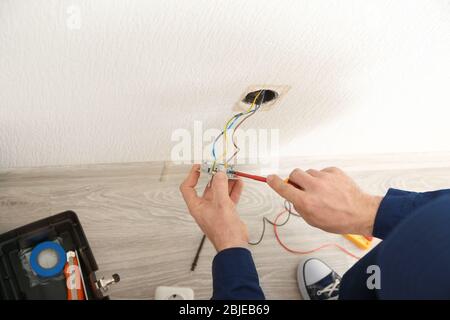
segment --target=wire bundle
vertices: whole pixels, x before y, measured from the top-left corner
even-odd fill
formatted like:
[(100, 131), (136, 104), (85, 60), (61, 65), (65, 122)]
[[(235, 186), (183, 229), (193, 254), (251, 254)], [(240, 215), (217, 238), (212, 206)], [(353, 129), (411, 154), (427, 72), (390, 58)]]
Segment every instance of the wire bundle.
[[(284, 210), (277, 214), (274, 221), (270, 221), (267, 217), (263, 217), (263, 229), (260, 238), (255, 242), (249, 242), (250, 245), (257, 245), (261, 243), (264, 237), (266, 228), (266, 223), (273, 226), (274, 234), (277, 241), (282, 248), (288, 252), (301, 255), (313, 253), (325, 248), (335, 247), (344, 253), (358, 260), (360, 258), (342, 246), (336, 243), (326, 243), (319, 246), (319, 247), (308, 250), (299, 250), (293, 249), (289, 247), (282, 241), (277, 228), (283, 226), (287, 224), (291, 216), (293, 216), (301, 218), (301, 215), (292, 211), (292, 204), (285, 199), (284, 206)], [(277, 222), (283, 214), (287, 214), (287, 218), (283, 222), (279, 223)]]
[[(265, 90), (260, 90), (254, 99), (252, 103), (247, 111), (236, 114), (227, 121), (222, 131), (216, 138), (213, 143), (212, 150), (213, 161), (212, 170), (214, 171), (217, 163), (216, 148), (217, 141), (223, 136), (223, 148), (222, 159), (224, 167), (227, 168), (232, 159), (234, 159), (240, 150), (236, 143), (235, 137), (235, 133), (238, 128), (249, 118), (255, 114), (260, 108), (265, 96)], [(231, 136), (231, 138), (235, 151), (228, 159), (227, 154), (228, 130), (230, 130), (233, 129)], [(258, 101), (258, 99), (261, 95), (261, 97)], [(241, 117), (242, 119), (238, 121)]]
[[(218, 159), (216, 153), (216, 145), (219, 139), (223, 136), (223, 148), (222, 159), (224, 167), (227, 168), (229, 163), (236, 157), (240, 150), (236, 143), (235, 136), (236, 130), (249, 118), (255, 114), (260, 108), (265, 96), (265, 90), (260, 90), (247, 111), (236, 114), (229, 119), (221, 132), (215, 139), (212, 146), (212, 154), (214, 161), (211, 170), (215, 171)], [(300, 217), (302, 216), (292, 211), (292, 204), (286, 200), (284, 203), (284, 210), (277, 215), (273, 222), (266, 217), (263, 217), (263, 227), (260, 238), (255, 242), (249, 242), (250, 245), (257, 245), (261, 243), (264, 237), (266, 229), (266, 224), (272, 225), (276, 239), (282, 248), (291, 253), (298, 254), (307, 254), (315, 252), (328, 247), (335, 247), (342, 251), (346, 254), (356, 259), (360, 258), (353, 254), (343, 247), (336, 243), (327, 243), (320, 246), (320, 247), (305, 251), (295, 250), (290, 248), (285, 244), (282, 241), (278, 233), (277, 228), (287, 224), (291, 216)], [(234, 152), (231, 156), (227, 158), (227, 148), (228, 130), (232, 130), (231, 138), (234, 148)], [(279, 224), (278, 221), (282, 215), (287, 213), (288, 214), (286, 219)], [(205, 236), (203, 236), (202, 241), (204, 241)], [(201, 243), (199, 250), (200, 250), (202, 245)]]
[(291, 216), (295, 216), (300, 217), (298, 214), (293, 212), (292, 209), (292, 204), (286, 200), (285, 199), (283, 213), (288, 213), (288, 215), (284, 222), (277, 224), (277, 221), (270, 221), (267, 217), (263, 217), (262, 222), (263, 220), (263, 227), (260, 238), (255, 242), (249, 242), (250, 245), (257, 245), (261, 243), (264, 237), (266, 229), (266, 224), (269, 224), (275, 227), (280, 227), (286, 225), (289, 220)]

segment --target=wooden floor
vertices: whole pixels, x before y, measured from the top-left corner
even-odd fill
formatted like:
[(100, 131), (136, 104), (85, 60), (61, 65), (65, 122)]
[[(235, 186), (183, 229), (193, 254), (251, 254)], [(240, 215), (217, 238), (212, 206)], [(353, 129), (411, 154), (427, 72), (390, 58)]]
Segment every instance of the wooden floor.
[[(100, 268), (99, 275), (120, 274), (122, 281), (111, 290), (110, 297), (118, 299), (152, 299), (157, 285), (192, 287), (197, 299), (208, 299), (211, 295), (211, 262), (215, 253), (210, 243), (206, 244), (195, 272), (190, 272), (190, 266), (201, 236), (200, 231), (188, 214), (178, 189), (188, 167), (164, 163), (134, 163), (26, 169), (0, 169), (0, 233), (62, 211), (74, 210), (79, 216)], [(381, 195), (390, 187), (421, 191), (450, 187), (450, 154), (399, 154), (370, 156), (282, 159), (279, 173), (285, 175), (295, 167), (319, 169), (331, 165), (340, 167), (347, 171), (366, 191)], [(269, 227), (266, 236), (261, 244), (251, 248), (267, 298), (274, 299), (300, 299), (296, 283), (296, 268), (299, 260), (306, 257), (286, 253), (277, 243)], [(282, 209), (282, 200), (263, 183), (247, 182), (238, 210), (244, 221), (248, 223), (251, 238), (255, 240), (259, 237), (262, 227), (262, 216), (272, 217)], [(296, 249), (311, 249), (325, 242), (336, 241), (358, 255), (364, 254), (340, 236), (329, 234), (308, 226), (300, 219), (294, 219), (279, 231), (285, 242)], [(333, 248), (329, 248), (314, 254), (342, 273), (354, 263), (354, 259)], [(246, 169), (257, 172), (254, 166)], [(207, 179), (202, 179), (203, 187)]]

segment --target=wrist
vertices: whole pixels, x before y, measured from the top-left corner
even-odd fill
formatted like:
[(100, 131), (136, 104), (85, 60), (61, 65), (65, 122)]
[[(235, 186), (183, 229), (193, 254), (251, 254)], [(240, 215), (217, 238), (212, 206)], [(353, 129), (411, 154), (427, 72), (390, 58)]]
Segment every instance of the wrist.
[(220, 252), (227, 249), (236, 248), (243, 248), (247, 249), (248, 247), (248, 242), (244, 241), (229, 241), (227, 242), (219, 243), (215, 245), (216, 251), (219, 252)]
[(362, 227), (362, 231), (361, 234), (364, 235), (368, 236), (372, 236), (376, 216), (381, 202), (383, 198), (383, 197), (380, 196), (366, 195), (365, 206), (365, 215), (364, 213), (365, 220)]

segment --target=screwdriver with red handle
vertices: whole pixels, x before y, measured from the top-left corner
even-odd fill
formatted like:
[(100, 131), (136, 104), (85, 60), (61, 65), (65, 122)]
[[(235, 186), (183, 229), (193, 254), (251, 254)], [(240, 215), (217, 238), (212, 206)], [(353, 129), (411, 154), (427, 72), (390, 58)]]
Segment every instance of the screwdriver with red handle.
[[(365, 236), (355, 235), (345, 234), (344, 237), (345, 237), (359, 247), (359, 248), (364, 249), (368, 249), (370, 246), (373, 237), (369, 236)], [(235, 171), (233, 169), (233, 171), (229, 173), (232, 173), (237, 176), (246, 178), (267, 183), (267, 179), (266, 177)], [(283, 181), (292, 185), (297, 188), (302, 189), (301, 187), (294, 183), (290, 181), (289, 182), (289, 178), (287, 178)]]
[[(262, 176), (255, 175), (242, 172), (233, 170), (233, 171), (229, 172), (237, 176), (242, 177), (243, 177), (254, 180), (267, 183), (267, 178)], [(297, 188), (302, 189), (301, 187), (294, 183), (289, 180), (289, 178), (287, 178), (283, 181), (292, 185)]]
[(234, 169), (231, 173), (237, 176), (248, 178), (254, 180), (263, 182), (267, 182), (267, 178), (266, 177), (250, 174), (245, 173), (238, 171), (234, 171)]

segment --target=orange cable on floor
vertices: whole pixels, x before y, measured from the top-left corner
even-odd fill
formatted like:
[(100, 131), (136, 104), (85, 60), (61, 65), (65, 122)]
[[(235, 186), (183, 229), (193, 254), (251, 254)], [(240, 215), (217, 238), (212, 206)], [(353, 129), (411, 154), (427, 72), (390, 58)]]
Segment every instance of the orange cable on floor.
[(330, 247), (335, 247), (337, 248), (346, 254), (358, 260), (361, 258), (357, 256), (352, 253), (340, 245), (336, 243), (328, 243), (324, 244), (319, 247), (309, 250), (305, 251), (295, 250), (290, 248), (285, 244), (284, 244), (279, 236), (277, 229), (277, 222), (280, 217), (287, 212), (289, 211), (285, 210), (284, 210), (278, 214), (275, 219), (273, 224), (274, 230), (274, 232), (276, 239), (282, 248), (291, 253), (298, 254), (308, 254), (313, 253), (325, 248)]

